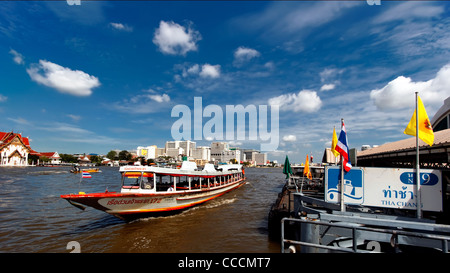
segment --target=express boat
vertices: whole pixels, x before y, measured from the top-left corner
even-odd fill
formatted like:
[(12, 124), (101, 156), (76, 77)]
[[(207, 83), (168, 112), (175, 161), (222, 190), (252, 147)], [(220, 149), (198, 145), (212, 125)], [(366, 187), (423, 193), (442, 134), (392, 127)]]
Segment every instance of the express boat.
[(206, 164), (203, 169), (199, 170), (194, 162), (184, 161), (180, 169), (175, 169), (152, 166), (124, 166), (119, 169), (122, 179), (121, 192), (84, 193), (60, 195), (61, 197), (76, 207), (84, 209), (84, 205), (103, 211), (125, 220), (134, 219), (142, 217), (155, 216), (177, 212), (213, 199), (242, 186), (245, 182), (245, 173), (242, 165), (236, 164), (223, 165), (216, 168), (211, 164)]

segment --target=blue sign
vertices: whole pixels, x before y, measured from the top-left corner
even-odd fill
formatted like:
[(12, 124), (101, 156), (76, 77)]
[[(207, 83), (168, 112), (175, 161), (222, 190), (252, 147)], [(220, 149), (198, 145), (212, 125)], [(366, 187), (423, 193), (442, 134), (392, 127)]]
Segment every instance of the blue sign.
[[(362, 204), (364, 200), (364, 190), (363, 186), (364, 182), (364, 173), (361, 168), (353, 167), (350, 171), (346, 173), (344, 171), (344, 204)], [(325, 173), (325, 199), (327, 202), (336, 203), (340, 202), (341, 184), (341, 171), (340, 167), (327, 167)]]
[[(420, 173), (420, 183), (421, 185), (430, 186), (436, 185), (438, 183), (439, 179), (434, 173)], [(416, 173), (414, 172), (405, 172), (400, 175), (400, 179), (402, 183), (409, 185), (415, 185), (416, 183)]]

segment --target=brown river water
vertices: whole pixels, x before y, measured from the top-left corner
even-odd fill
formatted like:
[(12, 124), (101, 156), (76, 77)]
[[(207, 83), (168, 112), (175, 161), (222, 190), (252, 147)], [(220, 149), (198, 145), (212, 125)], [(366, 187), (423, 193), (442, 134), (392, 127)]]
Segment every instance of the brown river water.
[(91, 178), (84, 179), (80, 182), (80, 174), (72, 174), (69, 167), (30, 167), (14, 168), (2, 167), (0, 171), (0, 253), (10, 252), (35, 253), (39, 252), (66, 253), (73, 249), (67, 245), (72, 241), (76, 241), (82, 253), (256, 253), (280, 253), (280, 243), (269, 239), (267, 225), (269, 208), (275, 200), (284, 183), (284, 176), (279, 168), (246, 168), (247, 181), (244, 186), (208, 202), (175, 215), (163, 217), (151, 217), (130, 222), (125, 222), (104, 212), (89, 208), (83, 211), (72, 206), (60, 197), (61, 194), (76, 193), (80, 191), (89, 192), (120, 191), (120, 175), (117, 168), (101, 167), (102, 173), (93, 173)]

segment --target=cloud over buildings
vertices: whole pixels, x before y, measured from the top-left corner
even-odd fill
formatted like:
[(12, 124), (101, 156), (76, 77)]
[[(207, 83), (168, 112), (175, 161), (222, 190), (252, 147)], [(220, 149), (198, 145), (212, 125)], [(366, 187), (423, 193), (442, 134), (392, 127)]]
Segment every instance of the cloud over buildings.
[(375, 89), (370, 92), (370, 97), (378, 109), (382, 110), (395, 109), (400, 109), (414, 106), (414, 92), (418, 91), (420, 96), (425, 104), (427, 103), (434, 104), (441, 104), (444, 99), (448, 96), (450, 88), (450, 64), (447, 64), (440, 69), (434, 78), (427, 81), (414, 81), (409, 77), (399, 76), (380, 89)]
[(302, 90), (297, 93), (293, 93), (283, 94), (279, 96), (271, 98), (267, 101), (269, 105), (279, 105), (280, 109), (286, 111), (303, 112), (310, 113), (315, 112), (319, 110), (322, 104), (322, 102), (316, 91), (308, 90)]

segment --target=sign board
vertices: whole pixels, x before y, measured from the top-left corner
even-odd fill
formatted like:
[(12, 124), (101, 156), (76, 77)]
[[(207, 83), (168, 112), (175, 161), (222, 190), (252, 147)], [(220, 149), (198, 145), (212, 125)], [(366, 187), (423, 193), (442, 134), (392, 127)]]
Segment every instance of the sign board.
[[(344, 174), (344, 204), (357, 205), (417, 210), (417, 196), (415, 183), (416, 179), (415, 169), (385, 168), (353, 167), (350, 171)], [(440, 170), (420, 169), (421, 196), (422, 209), (428, 211), (442, 211), (442, 176)], [(340, 203), (340, 180), (341, 174), (340, 166), (328, 166), (325, 171), (325, 201), (332, 203)]]

